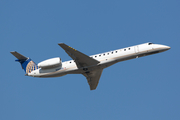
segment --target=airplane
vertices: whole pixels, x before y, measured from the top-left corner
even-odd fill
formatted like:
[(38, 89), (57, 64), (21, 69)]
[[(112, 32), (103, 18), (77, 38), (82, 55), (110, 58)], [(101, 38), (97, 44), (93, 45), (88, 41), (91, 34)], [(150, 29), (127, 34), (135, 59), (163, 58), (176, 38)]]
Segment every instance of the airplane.
[(89, 56), (67, 45), (63, 43), (59, 43), (58, 45), (65, 50), (65, 51), (72, 59), (73, 60), (62, 62), (62, 61), (60, 57), (53, 58), (45, 60), (37, 64), (34, 63), (30, 58), (26, 57), (15, 51), (9, 52), (13, 55), (18, 59), (14, 61), (18, 61), (21, 65), (22, 69), (24, 69), (26, 77), (27, 76), (45, 78), (54, 77), (58, 77), (63, 76), (69, 74), (81, 74), (85, 76), (87, 80), (90, 87), (90, 90), (95, 90), (97, 87), (100, 78), (104, 68), (106, 68), (116, 63), (127, 60), (141, 57), (158, 53), (166, 51), (170, 49), (170, 47), (165, 45), (150, 43), (152, 42), (150, 42), (142, 44), (133, 46), (115, 50)]

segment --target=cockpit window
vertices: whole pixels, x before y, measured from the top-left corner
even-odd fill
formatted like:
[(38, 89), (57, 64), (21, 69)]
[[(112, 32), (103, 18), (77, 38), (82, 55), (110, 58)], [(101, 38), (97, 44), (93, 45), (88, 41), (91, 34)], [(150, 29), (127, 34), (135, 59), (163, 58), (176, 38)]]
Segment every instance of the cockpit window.
[(148, 45), (154, 44), (152, 43), (148, 43)]

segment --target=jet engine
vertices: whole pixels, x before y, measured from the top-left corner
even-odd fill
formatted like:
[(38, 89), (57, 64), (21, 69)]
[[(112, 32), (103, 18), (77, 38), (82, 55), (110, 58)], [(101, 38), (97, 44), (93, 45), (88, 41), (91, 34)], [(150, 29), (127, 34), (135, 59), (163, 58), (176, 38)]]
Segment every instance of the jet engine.
[(62, 63), (61, 58), (57, 57), (55, 58), (53, 58), (45, 60), (39, 63), (38, 62), (38, 67), (42, 68), (43, 69), (47, 69), (58, 68), (62, 67)]

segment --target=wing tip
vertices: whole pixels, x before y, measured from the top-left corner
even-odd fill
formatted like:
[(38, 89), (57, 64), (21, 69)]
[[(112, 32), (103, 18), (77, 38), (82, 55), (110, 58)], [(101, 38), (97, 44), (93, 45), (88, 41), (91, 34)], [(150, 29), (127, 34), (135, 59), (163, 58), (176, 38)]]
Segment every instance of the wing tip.
[(60, 47), (67, 46), (65, 43), (58, 43), (58, 44)]
[(13, 53), (17, 53), (17, 51), (11, 51), (10, 53), (12, 54)]
[(58, 43), (58, 45), (63, 45), (65, 43)]
[(96, 90), (96, 88), (90, 88), (91, 92), (93, 90)]

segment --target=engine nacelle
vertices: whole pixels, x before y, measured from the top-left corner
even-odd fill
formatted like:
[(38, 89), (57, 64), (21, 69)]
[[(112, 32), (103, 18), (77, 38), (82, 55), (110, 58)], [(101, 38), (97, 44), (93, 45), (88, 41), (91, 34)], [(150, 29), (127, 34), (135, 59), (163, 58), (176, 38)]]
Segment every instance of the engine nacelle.
[(42, 68), (43, 69), (48, 69), (60, 67), (62, 66), (62, 63), (61, 58), (58, 57), (54, 58), (48, 59), (39, 63), (38, 62), (38, 67)]

